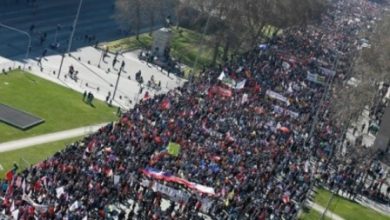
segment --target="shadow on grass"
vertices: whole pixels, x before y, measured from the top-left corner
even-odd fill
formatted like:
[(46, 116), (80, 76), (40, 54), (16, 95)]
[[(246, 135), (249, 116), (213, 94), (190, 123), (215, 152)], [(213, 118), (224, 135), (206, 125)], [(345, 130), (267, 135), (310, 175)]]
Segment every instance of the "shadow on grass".
[(310, 209), (310, 208), (305, 205), (305, 206), (302, 207), (302, 212), (305, 213), (309, 213)]

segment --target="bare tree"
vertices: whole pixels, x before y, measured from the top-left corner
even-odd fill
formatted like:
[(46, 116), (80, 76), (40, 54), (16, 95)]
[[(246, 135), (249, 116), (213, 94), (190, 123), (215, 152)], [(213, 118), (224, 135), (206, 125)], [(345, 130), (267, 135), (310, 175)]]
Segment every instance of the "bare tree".
[(361, 55), (356, 61), (352, 69), (352, 73), (351, 75), (355, 80), (357, 82), (355, 86), (347, 86), (344, 84), (337, 85), (335, 89), (334, 116), (336, 122), (343, 122), (343, 120), (352, 116), (359, 116), (365, 106), (374, 104), (372, 102), (378, 89), (378, 82), (384, 82), (389, 83), (390, 79), (390, 63), (388, 62), (390, 59), (390, 16), (387, 16), (381, 21), (375, 29), (371, 37), (370, 36), (371, 42), (363, 38), (359, 44), (361, 50)]
[[(207, 33), (212, 33), (213, 45), (209, 45), (214, 48), (213, 65), (221, 52), (220, 48), (222, 47), (222, 56), (225, 61), (228, 57), (230, 51), (241, 51), (250, 49), (252, 47), (264, 37), (264, 30), (266, 26), (271, 25), (275, 27), (275, 31), (295, 25), (303, 25), (320, 16), (324, 9), (325, 5), (323, 0), (243, 0), (239, 1), (221, 0), (116, 0), (117, 13), (116, 18), (122, 26), (130, 27), (134, 28), (138, 39), (141, 22), (146, 14), (148, 17), (150, 30), (152, 31), (156, 21), (168, 15), (167, 12), (168, 8), (175, 8), (176, 19), (178, 22), (181, 16), (180, 12), (181, 10), (190, 8), (198, 12), (199, 17), (193, 18), (193, 26), (198, 26), (197, 31), (203, 32), (206, 22), (211, 21)], [(195, 24), (200, 21), (200, 25)]]
[(141, 26), (141, 0), (116, 0), (115, 5), (116, 12), (115, 14), (115, 18), (122, 28), (127, 29), (133, 30), (134, 29), (136, 36), (137, 39), (139, 39), (140, 30)]

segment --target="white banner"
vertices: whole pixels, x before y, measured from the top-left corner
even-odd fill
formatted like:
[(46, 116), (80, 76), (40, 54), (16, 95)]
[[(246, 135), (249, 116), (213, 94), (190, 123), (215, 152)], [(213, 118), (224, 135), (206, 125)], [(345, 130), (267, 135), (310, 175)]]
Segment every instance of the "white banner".
[[(180, 202), (183, 201), (187, 203), (191, 195), (190, 193), (167, 186), (158, 182), (153, 182), (153, 186), (151, 187), (153, 191), (162, 193), (169, 197), (169, 199), (176, 202)], [(206, 197), (202, 198), (199, 196), (197, 196), (197, 199), (201, 201), (202, 205), (201, 207), (201, 211), (205, 213), (208, 213), (208, 211), (211, 207), (213, 203), (210, 199)], [(141, 181), (141, 185), (145, 187), (149, 187), (150, 185), (150, 180), (144, 179)]]
[[(189, 198), (190, 198), (190, 194), (186, 192), (179, 190), (177, 190), (173, 188), (162, 184), (158, 182), (153, 182), (152, 190), (156, 192), (159, 192), (166, 195), (173, 201), (178, 202), (183, 201), (188, 202)], [(145, 187), (149, 187), (150, 185), (150, 180), (144, 179), (141, 181), (141, 185)]]
[(57, 198), (60, 198), (63, 193), (65, 193), (64, 187), (62, 186), (63, 187), (58, 187), (56, 190), (56, 194)]
[(309, 80), (309, 81), (323, 85), (326, 85), (325, 77), (323, 76), (321, 76), (317, 74), (313, 74), (308, 71), (307, 74), (307, 80)]
[(266, 96), (267, 95), (272, 98), (275, 99), (279, 100), (286, 103), (288, 105), (290, 104), (287, 97), (284, 96), (271, 90), (267, 90), (266, 92)]
[(47, 205), (43, 205), (35, 203), (28, 195), (24, 194), (22, 196), (22, 200), (26, 201), (28, 203), (36, 208), (37, 210), (46, 211), (48, 207)]
[(294, 118), (298, 118), (299, 117), (299, 113), (294, 112), (287, 109), (281, 107), (277, 105), (273, 105), (273, 111), (280, 114), (285, 114), (290, 116)]
[(320, 69), (321, 69), (323, 74), (327, 76), (331, 76), (331, 77), (335, 76), (336, 72), (332, 70), (325, 68), (321, 67)]
[(218, 78), (218, 80), (222, 81), (222, 83), (223, 83), (231, 88), (237, 89), (239, 90), (244, 88), (246, 83), (246, 79), (243, 80), (239, 82), (237, 82), (229, 77), (222, 71)]

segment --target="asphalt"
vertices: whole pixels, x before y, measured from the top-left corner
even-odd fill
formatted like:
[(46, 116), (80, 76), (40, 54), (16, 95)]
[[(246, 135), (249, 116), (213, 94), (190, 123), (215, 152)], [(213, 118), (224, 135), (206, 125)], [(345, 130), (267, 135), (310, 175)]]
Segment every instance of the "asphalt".
[[(32, 47), (30, 57), (36, 57), (41, 55), (44, 49), (50, 47), (50, 43), (54, 43), (58, 25), (62, 26), (58, 32), (57, 39), (60, 44), (60, 48), (53, 53), (62, 53), (67, 47), (73, 24), (80, 0), (36, 0), (36, 5), (27, 4), (25, 0), (0, 0), (0, 23), (28, 32), (32, 24), (36, 25), (34, 31), (30, 32), (32, 37)], [(72, 51), (82, 47), (93, 45), (96, 42), (89, 42), (84, 40), (84, 35), (94, 35), (99, 42), (104, 42), (122, 38), (130, 33), (122, 30), (114, 18), (114, 4), (115, 0), (83, 0), (79, 18), (76, 29), (72, 46)], [(6, 42), (0, 44), (0, 56), (6, 57), (12, 59), (23, 59), (26, 53), (27, 45), (27, 37), (19, 33), (4, 28), (0, 28), (0, 42)], [(141, 29), (148, 30), (149, 24), (146, 13), (142, 13), (143, 19), (142, 18)], [(43, 33), (47, 33), (47, 39), (41, 47), (39, 41), (40, 37)], [(161, 26), (164, 21), (156, 17), (155, 26)], [(168, 16), (169, 11), (165, 12)]]

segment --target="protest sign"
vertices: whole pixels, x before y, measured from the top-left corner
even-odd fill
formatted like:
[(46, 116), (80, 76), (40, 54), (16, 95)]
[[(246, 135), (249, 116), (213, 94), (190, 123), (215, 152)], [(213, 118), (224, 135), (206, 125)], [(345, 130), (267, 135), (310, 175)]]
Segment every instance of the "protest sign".
[(271, 90), (267, 90), (266, 93), (266, 95), (274, 99), (276, 99), (286, 103), (288, 105), (290, 104), (287, 97), (284, 96)]
[(178, 157), (177, 156), (179, 155), (180, 151), (180, 145), (176, 143), (173, 142), (169, 142), (167, 149), (167, 150), (170, 155)]

